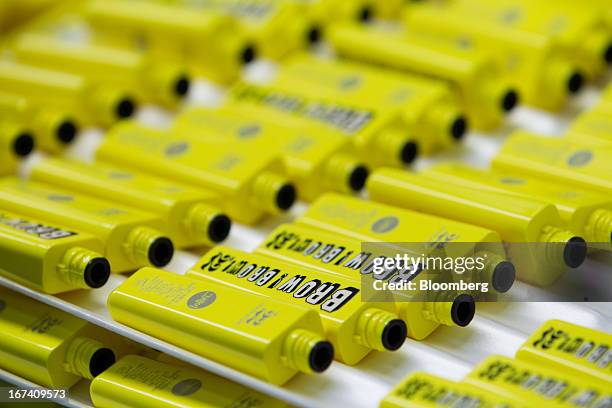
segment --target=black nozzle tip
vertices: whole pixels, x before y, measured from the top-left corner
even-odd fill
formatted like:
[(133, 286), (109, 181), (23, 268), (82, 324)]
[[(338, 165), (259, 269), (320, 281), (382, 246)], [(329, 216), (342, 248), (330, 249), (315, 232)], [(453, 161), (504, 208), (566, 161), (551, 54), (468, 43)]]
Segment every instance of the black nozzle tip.
[(472, 320), (474, 316), (476, 307), (475, 302), (472, 296), (468, 294), (462, 294), (457, 296), (453, 302), (451, 309), (451, 317), (453, 321), (457, 326), (464, 327), (468, 325)]
[(89, 364), (89, 368), (90, 374), (94, 377), (96, 377), (112, 366), (116, 362), (116, 357), (114, 353), (111, 349), (107, 348), (99, 348), (92, 356)]
[(99, 288), (106, 284), (109, 278), (111, 270), (110, 264), (108, 259), (101, 257), (91, 259), (85, 267), (84, 276), (85, 283), (92, 288)]
[(398, 319), (394, 319), (389, 322), (385, 327), (382, 334), (382, 343), (385, 348), (390, 351), (394, 351), (399, 349), (403, 344), (406, 338), (407, 334), (407, 327), (404, 321)]
[(307, 31), (307, 36), (306, 34), (307, 42), (308, 44), (315, 45), (319, 43), (322, 39), (323, 35), (323, 31), (321, 27), (317, 25), (312, 25)]
[(247, 64), (253, 62), (257, 56), (256, 46), (249, 44), (244, 47), (240, 54), (240, 59), (243, 64)]
[(497, 264), (493, 272), (492, 281), (493, 288), (500, 293), (504, 293), (508, 291), (513, 285), (515, 281), (516, 275), (514, 264), (508, 261), (504, 261)]
[(208, 228), (208, 236), (211, 241), (216, 243), (221, 242), (227, 238), (230, 232), (232, 223), (230, 218), (224, 214), (217, 214), (211, 221)]
[(277, 193), (276, 198), (276, 204), (278, 209), (285, 211), (292, 207), (296, 200), (297, 194), (295, 187), (292, 184), (288, 183), (281, 187)]
[(330, 365), (333, 360), (334, 356), (334, 349), (331, 343), (327, 341), (320, 341), (314, 346), (310, 352), (309, 357), (309, 363), (311, 370), (317, 373), (320, 373), (326, 370)]
[(519, 101), (519, 96), (518, 92), (512, 89), (507, 91), (504, 95), (502, 99), (501, 106), (503, 111), (507, 113), (511, 111), (518, 105)]
[(149, 248), (148, 255), (149, 262), (156, 267), (162, 267), (167, 265), (171, 260), (173, 256), (174, 252), (174, 246), (172, 242), (169, 238), (163, 237), (155, 239)]
[(567, 84), (567, 89), (570, 94), (574, 94), (578, 92), (583, 87), (584, 83), (584, 77), (581, 73), (577, 72), (573, 72), (568, 79)]
[(191, 82), (190, 78), (186, 75), (181, 75), (176, 81), (174, 87), (174, 91), (177, 96), (182, 97), (186, 96), (187, 95), (189, 91), (191, 86)]
[(56, 131), (56, 135), (58, 140), (63, 144), (67, 145), (71, 143), (75, 140), (78, 130), (76, 124), (71, 120), (63, 120), (59, 125)]
[(355, 192), (361, 191), (364, 187), (366, 182), (369, 175), (369, 171), (367, 167), (363, 165), (359, 165), (354, 168), (349, 177), (349, 185), (351, 190)]
[(612, 63), (612, 43), (606, 47), (606, 48), (603, 55), (603, 58), (606, 64), (611, 65)]
[(463, 116), (458, 116), (452, 123), (450, 130), (451, 135), (454, 140), (457, 141), (461, 140), (467, 132), (468, 126), (467, 119)]
[(365, 23), (367, 23), (371, 21), (373, 17), (374, 13), (372, 7), (370, 6), (364, 6), (358, 13), (357, 17), (358, 21)]
[(564, 261), (567, 266), (571, 268), (577, 268), (583, 263), (586, 258), (587, 252), (587, 245), (586, 241), (582, 238), (576, 236), (571, 238), (566, 242), (563, 254)]
[(135, 112), (136, 106), (135, 102), (131, 98), (127, 97), (122, 99), (117, 103), (116, 108), (116, 114), (117, 118), (121, 119), (130, 118)]
[(28, 156), (33, 150), (35, 146), (35, 141), (33, 136), (28, 132), (24, 132), (17, 135), (13, 142), (13, 150), (16, 155), (22, 157)]
[(411, 141), (405, 143), (400, 152), (400, 158), (401, 162), (408, 165), (414, 162), (418, 155), (418, 146), (416, 142)]

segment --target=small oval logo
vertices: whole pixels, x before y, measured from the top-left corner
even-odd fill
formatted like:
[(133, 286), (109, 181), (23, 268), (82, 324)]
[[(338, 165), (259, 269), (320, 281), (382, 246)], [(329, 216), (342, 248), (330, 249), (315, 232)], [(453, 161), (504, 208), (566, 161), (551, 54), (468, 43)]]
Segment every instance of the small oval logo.
[(341, 79), (339, 86), (340, 89), (343, 90), (347, 91), (353, 89), (357, 87), (361, 84), (361, 78), (357, 76), (350, 76), (345, 78)]
[(177, 156), (187, 151), (190, 145), (186, 142), (175, 142), (168, 145), (165, 150), (165, 155), (168, 156)]
[(375, 222), (372, 226), (372, 231), (376, 233), (383, 233), (388, 232), (396, 228), (399, 223), (398, 218), (393, 216), (388, 216), (380, 219)]
[(187, 307), (194, 309), (200, 309), (208, 306), (212, 304), (216, 299), (216, 294), (211, 291), (204, 291), (195, 294), (190, 297), (187, 302)]
[(526, 183), (527, 182), (523, 179), (512, 177), (504, 177), (500, 179), (500, 181), (501, 183), (511, 185), (521, 185)]
[(583, 150), (582, 151), (578, 151), (574, 153), (569, 157), (567, 161), (568, 165), (574, 167), (578, 167), (583, 166), (587, 164), (592, 160), (593, 156), (592, 151)]
[(193, 378), (183, 380), (174, 385), (171, 391), (174, 395), (181, 396), (187, 396), (192, 394), (199, 390), (202, 386), (202, 382), (200, 380)]
[(73, 197), (69, 195), (57, 194), (51, 194), (49, 195), (48, 196), (48, 200), (52, 201), (61, 202), (70, 202), (74, 200), (74, 198)]
[(260, 133), (261, 129), (261, 126), (257, 124), (249, 124), (251, 125), (246, 125), (240, 128), (238, 132), (238, 138), (246, 139), (251, 138), (256, 136)]
[(133, 178), (133, 174), (131, 173), (119, 171), (113, 171), (109, 173), (109, 177), (112, 179), (119, 180), (128, 180)]

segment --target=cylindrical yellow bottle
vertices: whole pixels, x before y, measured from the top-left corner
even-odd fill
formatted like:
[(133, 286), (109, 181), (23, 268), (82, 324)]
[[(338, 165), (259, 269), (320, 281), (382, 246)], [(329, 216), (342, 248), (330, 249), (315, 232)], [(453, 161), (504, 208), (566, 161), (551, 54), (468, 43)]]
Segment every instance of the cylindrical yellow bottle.
[(589, 406), (595, 407), (608, 405), (612, 396), (609, 385), (576, 376), (558, 369), (554, 370), (503, 356), (493, 355), (484, 360), (463, 381), (482, 389), (530, 406), (565, 407)]
[(115, 361), (115, 352), (97, 339), (91, 331), (90, 324), (68, 313), (59, 310), (2, 287), (0, 291), (0, 329), (2, 333), (0, 337), (0, 367), (44, 387), (55, 389), (67, 389), (83, 378), (92, 379), (112, 365)]
[[(365, 289), (365, 283), (372, 283), (373, 264), (377, 258), (385, 258), (362, 247), (359, 241), (347, 238), (337, 234), (298, 225), (284, 224), (275, 229), (255, 251), (258, 253), (307, 268), (314, 269), (356, 281), (360, 285), (360, 289)], [(464, 327), (468, 325), (474, 316), (475, 309), (474, 300), (462, 295), (457, 296), (452, 295), (452, 301), (424, 301), (410, 300), (402, 296), (394, 299), (398, 316), (406, 323), (409, 337), (419, 340), (426, 338), (440, 325)], [(385, 277), (375, 278), (390, 281), (402, 278), (402, 271), (394, 271)], [(496, 273), (500, 281), (504, 273), (499, 267)], [(367, 293), (374, 293), (370, 289)]]
[(5, 119), (17, 120), (23, 123), (28, 123), (31, 127), (36, 139), (38, 147), (52, 153), (57, 153), (61, 151), (74, 141), (78, 132), (78, 125), (71, 115), (61, 111), (57, 111), (48, 107), (43, 108), (41, 105), (36, 105), (26, 98), (15, 94), (0, 92), (0, 118)]
[(123, 90), (106, 86), (96, 86), (88, 82), (81, 76), (3, 60), (0, 64), (0, 87), (3, 91), (17, 94), (29, 98), (35, 103), (48, 105), (69, 112), (82, 123), (108, 125), (116, 121), (130, 116), (134, 113), (136, 106), (134, 99)]
[(571, 373), (587, 381), (591, 378), (608, 384), (612, 383), (612, 334), (558, 320), (548, 320), (530, 336), (516, 353), (517, 359), (564, 372)]
[(174, 252), (174, 247), (171, 240), (157, 229), (165, 226), (161, 219), (153, 215), (115, 204), (109, 201), (102, 200), (37, 182), (27, 182), (14, 178), (5, 178), (0, 183), (0, 207), (45, 221), (54, 222), (92, 234), (104, 243), (104, 255), (111, 264), (113, 272), (120, 273), (134, 270), (144, 265), (164, 266), (170, 262)]
[(299, 54), (285, 61), (271, 85), (285, 89), (302, 90), (307, 94), (314, 96), (317, 92), (344, 103), (360, 105), (375, 111), (388, 110), (401, 112), (403, 129), (413, 134), (419, 145), (420, 153), (429, 154), (439, 149), (454, 145), (457, 141), (461, 140), (467, 129), (467, 121), (460, 107), (456, 96), (445, 84), (435, 80), (381, 69), (354, 62), (321, 59), (307, 54)]
[(194, 108), (181, 113), (176, 119), (173, 130), (178, 134), (201, 140), (219, 143), (236, 143), (236, 149), (248, 149), (251, 154), (258, 156), (261, 151), (276, 151), (282, 157), (288, 177), (295, 182), (300, 196), (311, 201), (325, 191), (356, 192), (363, 188), (369, 171), (358, 159), (349, 139), (338, 133), (321, 126), (309, 126), (298, 119), (250, 104), (229, 104), (214, 109)]
[(275, 151), (261, 151), (255, 156), (233, 144), (197, 140), (193, 137), (186, 138), (169, 131), (160, 130), (130, 122), (126, 122), (113, 127), (97, 150), (96, 157), (105, 161), (112, 162), (124, 167), (136, 169), (208, 189), (218, 194), (225, 199), (225, 209), (230, 217), (244, 223), (255, 223), (266, 213), (276, 214), (289, 209), (295, 201), (296, 189), (284, 174), (284, 166)]
[(380, 403), (379, 408), (434, 408), (443, 406), (450, 407), (460, 406), (489, 407), (503, 407), (512, 408), (525, 407), (525, 405), (484, 390), (479, 387), (468, 384), (455, 382), (423, 372), (416, 372), (404, 379), (389, 392)]
[(107, 33), (112, 33), (118, 42), (123, 44), (127, 42), (138, 43), (155, 56), (184, 64), (198, 74), (203, 75), (212, 80), (227, 83), (237, 78), (244, 64), (253, 61), (257, 53), (256, 48), (237, 22), (230, 17), (217, 13), (203, 13), (185, 9), (167, 3), (142, 0), (133, 1), (111, 0), (94, 0), (85, 6), (85, 12), (94, 26)]
[(16, 173), (19, 163), (34, 150), (36, 142), (33, 133), (27, 128), (22, 125), (11, 120), (0, 120), (0, 175), (11, 175)]
[(460, 49), (472, 49), (480, 51), (493, 58), (516, 87), (527, 104), (550, 110), (558, 110), (562, 108), (570, 96), (580, 90), (585, 79), (579, 63), (569, 50), (552, 37), (532, 31), (517, 29), (504, 24), (504, 18), (514, 18), (511, 14), (505, 17), (496, 15), (496, 2), (483, 3), (476, 7), (466, 7), (463, 0), (438, 4), (429, 3), (409, 8), (406, 13), (405, 24), (412, 31), (434, 35), (437, 39)]
[(331, 344), (324, 339), (322, 325), (318, 315), (315, 311), (270, 299), (253, 293), (249, 295), (239, 290), (222, 285), (192, 279), (152, 268), (142, 268), (125, 281), (108, 296), (108, 307), (111, 315), (116, 321), (220, 363), (275, 384), (283, 384), (298, 372), (317, 373), (325, 371), (332, 361), (334, 352)]
[(439, 41), (426, 40), (423, 35), (416, 33), (394, 33), (351, 25), (340, 25), (329, 28), (327, 37), (338, 54), (343, 57), (396, 69), (405, 72), (423, 75), (448, 83), (460, 97), (469, 119), (470, 124), (477, 128), (489, 129), (499, 125), (506, 114), (512, 110), (519, 103), (519, 95), (492, 60), (481, 53), (460, 51)]
[(355, 280), (324, 273), (313, 268), (307, 268), (258, 254), (252, 254), (225, 247), (216, 247), (203, 256), (185, 275), (189, 277), (222, 284), (251, 293), (255, 293), (299, 306), (311, 308), (319, 313), (328, 338), (334, 347), (336, 359), (346, 364), (356, 364), (372, 350), (385, 351), (394, 351), (400, 348), (406, 337), (407, 332), (406, 325), (395, 313), (396, 307), (393, 302), (369, 302), (360, 291), (360, 283)]
[(581, 236), (593, 247), (601, 247), (610, 249), (612, 244), (612, 199), (598, 192), (550, 182), (508, 171), (485, 171), (457, 163), (434, 165), (423, 172), (427, 177), (439, 179), (441, 183), (458, 184), (505, 193), (509, 193), (555, 205), (568, 229)]
[(154, 61), (146, 57), (144, 53), (131, 50), (111, 47), (103, 45), (76, 43), (54, 38), (41, 34), (23, 34), (10, 43), (10, 49), (18, 61), (25, 63), (80, 75), (97, 84), (112, 85), (122, 89), (128, 90), (140, 101), (154, 102), (171, 107), (187, 95), (191, 81), (186, 69), (177, 64)]
[(612, 143), (612, 103), (602, 99), (595, 107), (588, 111), (582, 113), (574, 119), (566, 130), (566, 137), (574, 139), (578, 141), (585, 138), (593, 138)]
[(158, 215), (165, 221), (167, 233), (177, 248), (209, 245), (223, 241), (229, 234), (231, 227), (231, 220), (221, 211), (222, 203), (218, 195), (200, 188), (112, 165), (100, 163), (90, 164), (64, 159), (46, 158), (32, 165), (30, 176), (31, 179), (103, 199), (113, 197), (113, 201)]
[(577, 140), (573, 138), (558, 138), (544, 137), (521, 131), (517, 131), (507, 138), (499, 152), (492, 162), (492, 168), (507, 171), (511, 171), (563, 184), (573, 185), (579, 188), (594, 190), (607, 194), (612, 194), (612, 143), (593, 139), (585, 140)]
[(97, 408), (121, 408), (129, 406), (135, 408), (148, 408), (153, 406), (161, 408), (173, 408), (179, 406), (197, 408), (208, 408), (213, 406), (236, 407), (249, 407), (284, 408), (288, 406), (283, 402), (202, 370), (187, 366), (171, 364), (135, 355), (128, 355), (118, 361), (93, 380), (90, 386), (90, 397)]
[(110, 263), (102, 255), (104, 248), (101, 241), (93, 236), (70, 230), (58, 225), (50, 225), (32, 218), (0, 210), (0, 274), (18, 282), (45, 292), (54, 294), (84, 288), (99, 288), (107, 282), (110, 272)]
[(428, 178), (425, 173), (417, 174), (401, 173), (391, 169), (380, 169), (373, 173), (368, 184), (368, 191), (371, 198), (385, 203), (462, 221), (497, 231), (506, 244), (509, 258), (516, 266), (519, 279), (541, 286), (549, 285), (558, 278), (567, 267), (575, 268), (581, 265), (586, 256), (586, 244), (584, 239), (566, 230), (558, 212), (554, 206), (526, 197), (479, 189), (467, 186), (442, 183), (434, 178)]

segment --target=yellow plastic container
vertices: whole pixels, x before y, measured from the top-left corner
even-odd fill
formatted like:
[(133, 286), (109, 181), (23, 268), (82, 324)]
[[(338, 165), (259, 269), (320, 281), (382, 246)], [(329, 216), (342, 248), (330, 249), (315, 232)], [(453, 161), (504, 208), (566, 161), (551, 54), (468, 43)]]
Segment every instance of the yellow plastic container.
[(296, 196), (296, 189), (285, 176), (283, 163), (274, 151), (260, 151), (257, 156), (232, 144), (198, 140), (194, 137), (187, 138), (169, 131), (160, 130), (130, 122), (113, 127), (108, 133), (96, 153), (96, 158), (129, 168), (136, 169), (172, 179), (206, 189), (219, 194), (225, 200), (224, 207), (230, 217), (240, 222), (251, 224), (256, 222), (266, 213), (276, 214), (288, 210), (294, 203)]
[(422, 173), (428, 177), (437, 179), (441, 183), (447, 183), (457, 185), (466, 185), (470, 187), (500, 192), (504, 194), (509, 193), (555, 205), (561, 217), (568, 229), (584, 238), (590, 246), (611, 249), (612, 239), (612, 199), (603, 194), (597, 192), (549, 182), (532, 177), (520, 175), (514, 172), (500, 171), (485, 171), (457, 163), (449, 163), (432, 166)]
[(221, 14), (196, 12), (159, 1), (136, 0), (132, 1), (114, 0), (93, 0), (84, 7), (84, 12), (95, 27), (107, 33), (113, 33), (116, 43), (132, 46), (136, 43), (156, 57), (185, 64), (197, 74), (222, 83), (229, 83), (238, 77), (244, 64), (253, 61), (257, 52), (255, 47), (236, 21), (230, 17)]
[(33, 151), (35, 147), (35, 141), (34, 134), (26, 127), (20, 124), (10, 120), (0, 120), (0, 175), (6, 175), (15, 174), (21, 161)]
[(317, 125), (325, 125), (350, 137), (360, 156), (369, 165), (377, 166), (384, 165), (404, 166), (413, 162), (419, 154), (418, 140), (405, 128), (399, 109), (374, 110), (370, 107), (365, 107), (352, 101), (340, 100), (332, 92), (307, 84), (302, 81), (298, 88), (294, 85), (288, 86), (260, 85), (244, 83), (239, 83), (230, 90), (229, 99), (235, 102), (249, 103), (306, 120)]
[(108, 296), (108, 307), (111, 315), (116, 321), (220, 363), (275, 384), (284, 384), (298, 372), (317, 373), (327, 370), (333, 358), (333, 346), (324, 340), (322, 324), (318, 315), (315, 311), (300, 307), (296, 307), (255, 294), (249, 295), (241, 291), (222, 285), (191, 279), (152, 268), (142, 268), (125, 281)]
[(171, 260), (174, 250), (172, 241), (156, 228), (165, 226), (163, 221), (156, 216), (92, 197), (36, 182), (27, 182), (14, 178), (5, 178), (0, 183), (0, 207), (42, 220), (63, 225), (90, 233), (100, 239), (104, 244), (104, 255), (110, 263), (113, 272), (120, 273), (134, 270), (145, 265), (165, 266)]
[[(337, 53), (346, 58), (391, 68), (402, 72), (422, 75), (445, 82), (459, 95), (471, 126), (482, 129), (491, 129), (501, 124), (506, 114), (518, 104), (520, 96), (492, 59), (482, 53), (459, 50), (439, 41), (429, 40), (417, 33), (397, 33), (345, 24), (329, 27), (327, 37)], [(391, 104), (396, 101), (386, 101)]]
[(78, 125), (70, 114), (32, 103), (26, 98), (15, 94), (0, 92), (0, 118), (19, 121), (21, 123), (27, 123), (31, 128), (34, 135), (35, 135), (38, 147), (52, 153), (56, 153), (60, 152), (74, 141), (78, 132)]
[(87, 124), (108, 125), (116, 121), (130, 116), (134, 113), (136, 106), (134, 99), (126, 92), (116, 88), (105, 86), (97, 86), (89, 82), (82, 76), (6, 61), (1, 61), (0, 66), (0, 87), (3, 91), (17, 94), (28, 98), (38, 104), (44, 104), (73, 114), (76, 119)]
[(104, 248), (101, 241), (93, 236), (66, 229), (61, 226), (47, 224), (31, 218), (0, 210), (0, 274), (18, 282), (45, 292), (54, 294), (84, 288), (99, 288), (107, 282), (110, 272), (110, 263), (102, 255)]
[(612, 334), (557, 320), (549, 320), (531, 335), (516, 353), (516, 358), (528, 362), (566, 373), (570, 373), (586, 381), (590, 378), (595, 379), (609, 385), (612, 381)]
[(202, 108), (192, 108), (182, 113), (177, 117), (173, 129), (176, 133), (200, 140), (222, 143), (235, 142), (238, 149), (246, 149), (254, 155), (259, 157), (259, 152), (275, 151), (282, 157), (287, 176), (295, 183), (301, 198), (312, 200), (325, 191), (356, 192), (362, 189), (369, 173), (367, 167), (360, 162), (349, 139), (338, 133), (319, 126), (309, 126), (308, 122), (304, 123), (298, 119), (250, 104), (229, 104), (214, 109)]
[(497, 15), (497, 2), (483, 2), (477, 6), (469, 7), (465, 5), (465, 0), (439, 3), (431, 2), (418, 6), (408, 8), (404, 20), (405, 26), (414, 32), (432, 35), (437, 39), (460, 49), (476, 50), (485, 53), (494, 60), (507, 76), (510, 81), (516, 85), (518, 91), (527, 104), (550, 110), (559, 110), (564, 106), (569, 97), (579, 91), (584, 83), (585, 77), (577, 58), (566, 46), (553, 37), (532, 31), (518, 29), (503, 23), (505, 18), (513, 18), (512, 14), (506, 17)]
[(521, 131), (516, 131), (505, 142), (492, 163), (493, 168), (506, 171), (511, 171), (562, 184), (573, 185), (579, 188), (594, 190), (608, 195), (612, 194), (612, 143), (596, 140), (580, 140), (564, 138), (547, 138)]
[(511, 408), (525, 406), (509, 399), (499, 396), (492, 392), (487, 392), (479, 387), (468, 384), (455, 382), (423, 372), (416, 372), (401, 381), (380, 403), (379, 408), (430, 408), (441, 407), (472, 406), (482, 408), (504, 407)]
[[(371, 281), (364, 279), (373, 273), (373, 264), (376, 258), (384, 257), (362, 248), (360, 242), (337, 234), (298, 225), (284, 224), (275, 229), (255, 251), (258, 253), (287, 262), (354, 280), (363, 289), (363, 284)], [(451, 302), (438, 300), (433, 302), (411, 300), (404, 296), (394, 297), (386, 301), (395, 301), (397, 315), (407, 324), (407, 335), (414, 339), (421, 340), (427, 337), (440, 325), (464, 327), (468, 325), (474, 316), (475, 309), (474, 300), (465, 295), (441, 294), (450, 298)], [(403, 277), (399, 272), (384, 277), (384, 280), (392, 281)]]
[(568, 267), (575, 268), (581, 265), (586, 257), (587, 247), (584, 239), (567, 230), (556, 208), (552, 205), (526, 197), (442, 182), (434, 178), (427, 177), (426, 173), (415, 174), (397, 172), (393, 169), (380, 169), (373, 173), (368, 183), (368, 191), (371, 199), (385, 203), (454, 219), (497, 231), (505, 242), (509, 258), (515, 265), (519, 279), (540, 286), (546, 286), (555, 281)]
[(394, 351), (400, 348), (406, 337), (406, 325), (395, 313), (396, 307), (393, 302), (368, 302), (360, 291), (360, 285), (355, 280), (329, 274), (311, 268), (307, 268), (258, 254), (253, 254), (225, 247), (216, 247), (203, 256), (185, 275), (189, 277), (225, 285), (250, 293), (254, 293), (317, 311), (321, 318), (327, 337), (334, 347), (336, 359), (346, 364), (355, 364), (362, 360), (371, 350), (386, 351)]
[(428, 154), (453, 145), (462, 138), (467, 129), (467, 121), (456, 97), (443, 82), (377, 68), (359, 63), (318, 58), (307, 54), (298, 54), (285, 62), (280, 68), (278, 74), (272, 82), (272, 86), (296, 90), (310, 94), (320, 92), (346, 104), (360, 105), (372, 111), (399, 111), (403, 120), (402, 129), (413, 135), (418, 144), (420, 153)]
[(564, 407), (574, 407), (587, 406), (591, 407), (606, 406), (612, 396), (609, 386), (587, 379), (574, 376), (567, 372), (547, 368), (502, 356), (494, 355), (484, 359), (463, 381), (487, 391), (529, 406)]
[(566, 137), (579, 141), (586, 138), (593, 138), (612, 143), (612, 102), (603, 99), (592, 109), (581, 114), (572, 121), (566, 131)]
[(172, 108), (188, 94), (191, 80), (186, 69), (178, 64), (152, 60), (143, 53), (132, 50), (116, 48), (100, 45), (67, 41), (41, 34), (23, 34), (10, 43), (10, 50), (19, 62), (80, 75), (97, 84), (110, 85), (129, 91), (140, 101), (154, 102)]
[(231, 228), (231, 220), (222, 211), (222, 202), (217, 194), (188, 185), (103, 163), (90, 164), (64, 159), (47, 158), (34, 164), (29, 175), (31, 179), (102, 199), (113, 197), (113, 201), (155, 214), (164, 220), (168, 234), (177, 248), (211, 245), (227, 238)]
[(67, 389), (83, 378), (92, 379), (112, 365), (115, 361), (115, 351), (100, 341), (99, 333), (88, 323), (70, 314), (11, 291), (0, 286), (0, 302), (2, 309), (0, 316), (0, 367), (44, 387), (55, 389)]
[(183, 365), (170, 364), (135, 355), (128, 355), (119, 360), (115, 364), (93, 380), (90, 386), (90, 397), (97, 408), (119, 408), (123, 407), (148, 408), (153, 406), (161, 408), (173, 408), (179, 406), (198, 408), (207, 408), (215, 406), (234, 407), (255, 407), (284, 408), (287, 404), (205, 371)]

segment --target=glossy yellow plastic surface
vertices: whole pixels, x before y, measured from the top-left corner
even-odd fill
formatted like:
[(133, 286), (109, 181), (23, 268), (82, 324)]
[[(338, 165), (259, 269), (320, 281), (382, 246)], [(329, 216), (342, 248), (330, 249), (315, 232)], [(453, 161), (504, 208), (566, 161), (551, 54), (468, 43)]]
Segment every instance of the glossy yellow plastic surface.
[(0, 303), (2, 307), (0, 314), (0, 367), (6, 370), (45, 387), (56, 389), (67, 389), (83, 378), (91, 379), (115, 362), (115, 351), (95, 339), (99, 338), (101, 329), (96, 329), (88, 323), (70, 314), (69, 314), (0, 286)]
[(612, 384), (612, 334), (558, 320), (550, 320), (546, 322), (531, 335), (516, 353), (516, 358), (527, 362), (546, 367), (581, 378), (585, 381), (596, 380), (608, 385)]
[(188, 138), (169, 131), (161, 130), (130, 122), (113, 127), (107, 134), (96, 153), (96, 158), (129, 168), (137, 169), (207, 189), (218, 194), (225, 199), (225, 209), (230, 217), (244, 223), (255, 223), (266, 213), (276, 214), (286, 210), (292, 206), (296, 197), (295, 189), (284, 174), (284, 167), (282, 161), (274, 151), (261, 152), (255, 156), (233, 144), (199, 140), (196, 136)]
[(455, 382), (423, 372), (416, 372), (404, 379), (388, 394), (384, 398), (378, 407), (383, 408), (424, 408), (470, 406), (481, 408), (505, 407), (512, 408), (525, 406), (509, 399), (501, 397), (492, 392), (487, 392), (479, 387), (468, 384)]
[[(466, 112), (470, 126), (483, 129), (490, 129), (502, 123), (505, 115), (516, 106), (520, 98), (513, 85), (505, 77), (494, 61), (482, 53), (459, 50), (442, 42), (429, 39), (417, 33), (398, 33), (351, 25), (339, 25), (328, 28), (327, 37), (337, 53), (342, 57), (395, 69), (402, 72), (422, 75), (439, 80), (449, 85), (453, 91), (460, 96), (461, 103)], [(419, 97), (408, 91), (406, 97)], [(397, 103), (402, 99), (385, 101), (389, 103)]]
[(36, 143), (35, 136), (29, 127), (20, 123), (9, 120), (4, 120), (0, 119), (0, 175), (11, 175), (16, 174), (18, 168), (23, 159), (32, 153)]
[(610, 249), (612, 241), (612, 198), (598, 192), (550, 182), (508, 171), (486, 171), (458, 163), (434, 165), (422, 173), (428, 177), (437, 179), (442, 183), (457, 184), (504, 193), (509, 193), (555, 205), (568, 229), (581, 236), (591, 245)]
[(363, 188), (369, 170), (360, 162), (349, 139), (334, 131), (321, 126), (315, 126), (296, 118), (250, 104), (229, 104), (213, 109), (199, 107), (190, 109), (180, 114), (177, 118), (173, 128), (176, 133), (200, 140), (221, 143), (235, 142), (237, 149), (246, 149), (255, 156), (264, 155), (271, 151), (275, 151), (282, 157), (287, 175), (296, 185), (301, 198), (312, 200), (325, 191), (356, 192)]
[(449, 90), (445, 83), (404, 73), (400, 73), (352, 62), (318, 58), (307, 54), (299, 54), (290, 58), (282, 64), (277, 75), (271, 83), (275, 86), (307, 92), (320, 92), (344, 103), (359, 105), (374, 111), (399, 111), (403, 120), (401, 129), (413, 135), (419, 146), (419, 153), (429, 154), (437, 150), (454, 145), (464, 134), (467, 128), (467, 123), (456, 95)]
[(178, 406), (198, 408), (222, 407), (255, 407), (284, 408), (287, 404), (202, 370), (187, 366), (170, 364), (135, 355), (129, 355), (124, 357), (92, 381), (90, 388), (90, 397), (97, 408), (149, 408), (154, 406), (161, 408), (173, 408)]
[(312, 373), (324, 371), (329, 365), (333, 357), (333, 346), (324, 340), (322, 324), (318, 315), (315, 311), (281, 302), (255, 294), (250, 295), (223, 285), (200, 281), (152, 268), (142, 268), (125, 281), (108, 296), (108, 307), (111, 315), (116, 321), (230, 367), (275, 384), (283, 384), (298, 372)]
[(105, 248), (100, 240), (90, 235), (66, 229), (61, 226), (53, 225), (0, 209), (0, 274), (18, 282), (45, 292), (54, 294), (84, 288), (97, 288), (103, 286), (109, 277), (110, 263), (101, 255)]
[(591, 189), (608, 195), (612, 194), (612, 143), (596, 140), (580, 140), (564, 138), (549, 138), (517, 130), (505, 142), (497, 155), (493, 160), (492, 164), (495, 169), (511, 171), (559, 183), (573, 185), (579, 188)]
[(605, 406), (612, 396), (610, 388), (585, 378), (580, 378), (559, 370), (552, 370), (547, 368), (502, 356), (494, 355), (486, 359), (476, 367), (463, 381), (487, 391), (532, 407), (537, 406), (556, 407)]
[(364, 300), (360, 288), (360, 284), (353, 279), (332, 275), (313, 268), (307, 268), (259, 254), (253, 254), (225, 247), (216, 247), (206, 254), (187, 272), (186, 276), (222, 284), (251, 293), (256, 293), (299, 306), (311, 308), (319, 313), (328, 338), (334, 347), (336, 359), (347, 364), (356, 364), (372, 350), (384, 351), (397, 350), (403, 343), (406, 337), (406, 326), (395, 313), (396, 307), (393, 302), (371, 302)]
[(165, 229), (177, 248), (210, 245), (225, 239), (229, 233), (232, 221), (221, 211), (222, 203), (220, 197), (215, 193), (189, 185), (131, 170), (110, 164), (99, 163), (91, 164), (66, 159), (46, 158), (34, 164), (29, 175), (32, 180), (51, 184), (72, 191), (78, 192), (103, 199), (111, 199), (124, 205), (155, 214), (165, 221)]
[(173, 243), (158, 229), (166, 226), (160, 218), (144, 212), (116, 204), (38, 182), (27, 182), (14, 178), (5, 178), (0, 183), (0, 207), (8, 209), (40, 220), (56, 223), (87, 232), (97, 237), (104, 243), (105, 249), (103, 253), (111, 264), (112, 272), (120, 273), (130, 271), (149, 264), (163, 266), (171, 260), (173, 253)]
[(612, 143), (612, 103), (602, 98), (598, 105), (588, 111), (582, 113), (572, 121), (566, 131), (566, 137), (578, 140), (587, 138), (593, 138)]

